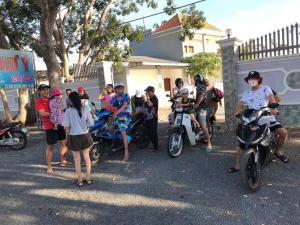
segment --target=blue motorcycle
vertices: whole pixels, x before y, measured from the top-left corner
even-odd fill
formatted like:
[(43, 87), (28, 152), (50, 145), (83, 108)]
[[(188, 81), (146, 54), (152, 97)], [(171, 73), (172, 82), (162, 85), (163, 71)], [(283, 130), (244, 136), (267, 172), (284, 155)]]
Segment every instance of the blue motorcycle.
[[(110, 150), (113, 152), (124, 149), (124, 147), (121, 135), (119, 130), (115, 122), (111, 122), (112, 113), (103, 109), (99, 111), (96, 110), (93, 116), (95, 120), (94, 126), (90, 127), (90, 133), (93, 138), (94, 142), (93, 146), (90, 149), (90, 156), (92, 164), (95, 165), (103, 159), (105, 150)], [(138, 144), (144, 137), (144, 126), (143, 113), (139, 114), (133, 115), (127, 131), (127, 139), (129, 144), (135, 143)]]

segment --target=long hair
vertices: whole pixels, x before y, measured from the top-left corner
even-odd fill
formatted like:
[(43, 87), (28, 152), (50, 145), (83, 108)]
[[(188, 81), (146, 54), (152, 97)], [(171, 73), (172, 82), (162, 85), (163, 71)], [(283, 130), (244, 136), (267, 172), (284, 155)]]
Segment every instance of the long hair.
[(71, 99), (72, 105), (71, 107), (75, 108), (77, 110), (80, 117), (81, 119), (82, 115), (81, 109), (82, 109), (81, 99), (78, 93), (76, 92), (71, 92), (71, 94), (69, 96), (70, 101)]

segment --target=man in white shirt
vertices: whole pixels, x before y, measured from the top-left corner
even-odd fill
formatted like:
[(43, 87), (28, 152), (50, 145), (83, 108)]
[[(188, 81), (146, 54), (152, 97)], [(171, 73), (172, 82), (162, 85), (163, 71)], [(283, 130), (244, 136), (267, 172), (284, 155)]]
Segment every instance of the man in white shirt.
[[(239, 114), (243, 109), (243, 105), (247, 105), (248, 109), (255, 109), (257, 110), (263, 107), (268, 107), (269, 103), (276, 103), (273, 93), (272, 89), (268, 86), (262, 85), (263, 78), (261, 77), (259, 72), (255, 71), (251, 71), (245, 79), (245, 80), (251, 88), (245, 92), (242, 97), (240, 102), (238, 103), (235, 111), (235, 115)], [(275, 151), (275, 156), (285, 163), (289, 163), (289, 159), (285, 156), (280, 151), (287, 139), (287, 130), (282, 127), (280, 123), (276, 120), (275, 115), (270, 121), (270, 130), (275, 133), (273, 134), (277, 140), (277, 145)], [(240, 164), (239, 159), (241, 154), (241, 150), (240, 145), (237, 149), (237, 155), (236, 162), (235, 166), (229, 169), (228, 173), (238, 172), (240, 168)], [(278, 109), (271, 109), (271, 114), (276, 115)]]

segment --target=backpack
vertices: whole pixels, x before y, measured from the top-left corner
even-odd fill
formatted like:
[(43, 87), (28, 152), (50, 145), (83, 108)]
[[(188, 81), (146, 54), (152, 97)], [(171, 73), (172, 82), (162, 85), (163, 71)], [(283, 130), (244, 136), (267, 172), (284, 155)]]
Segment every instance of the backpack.
[(212, 92), (212, 99), (216, 102), (221, 102), (222, 98), (224, 97), (224, 93), (220, 90), (216, 88), (213, 87), (211, 90)]

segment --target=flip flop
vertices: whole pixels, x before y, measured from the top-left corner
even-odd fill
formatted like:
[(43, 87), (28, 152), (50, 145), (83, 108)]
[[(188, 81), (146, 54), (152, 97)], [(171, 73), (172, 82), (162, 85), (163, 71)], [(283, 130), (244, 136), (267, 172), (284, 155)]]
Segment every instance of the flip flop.
[(282, 161), (284, 163), (289, 163), (289, 158), (283, 155), (278, 155), (274, 154), (275, 156), (276, 157)]
[(208, 147), (204, 150), (207, 152), (212, 152), (213, 151), (213, 147)]
[(85, 183), (88, 185), (90, 185), (94, 182), (91, 180), (85, 180)]
[(237, 169), (234, 167), (231, 168), (226, 172), (230, 173), (234, 173), (239, 171), (239, 169)]
[(82, 187), (84, 186), (84, 182), (82, 181), (78, 181), (77, 180), (76, 185), (81, 188)]

